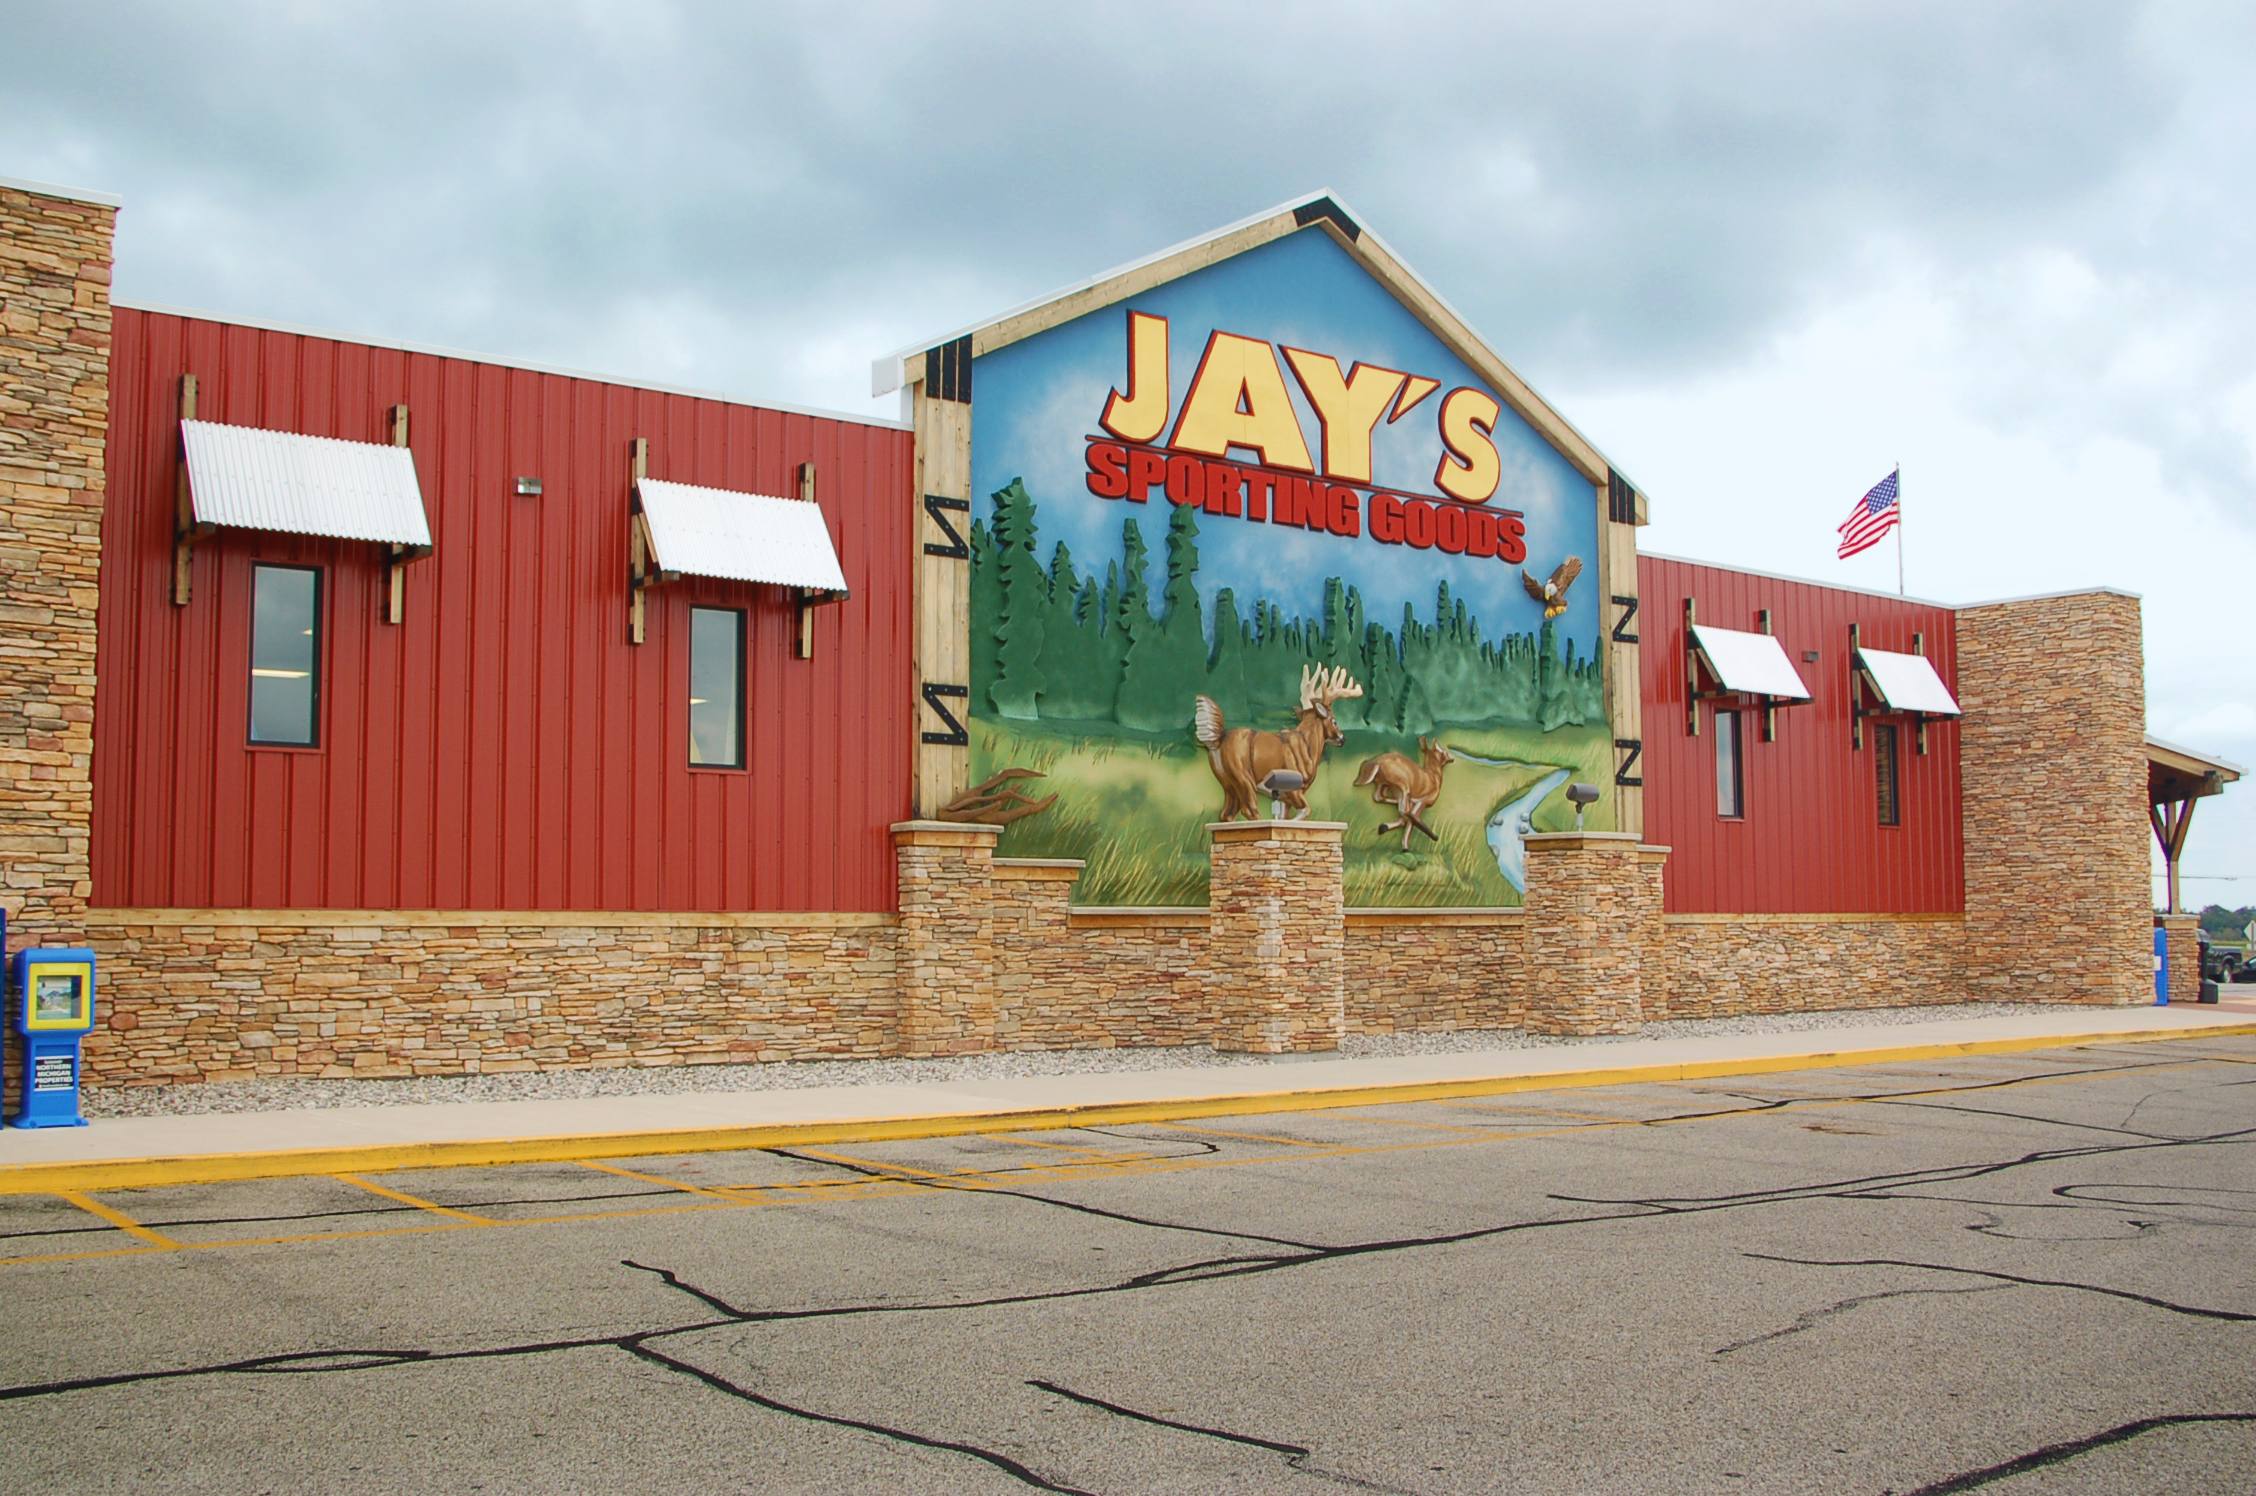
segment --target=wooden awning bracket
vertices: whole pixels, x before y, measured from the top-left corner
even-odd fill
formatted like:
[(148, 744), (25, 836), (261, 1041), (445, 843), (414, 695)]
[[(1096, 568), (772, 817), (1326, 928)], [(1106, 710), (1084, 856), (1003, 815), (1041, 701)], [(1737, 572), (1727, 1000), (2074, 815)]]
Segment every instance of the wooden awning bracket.
[[(1852, 730), (1852, 751), (1861, 751), (1864, 745), (1863, 718), (1908, 719), (1915, 729), (1916, 753), (1923, 756), (1929, 752), (1927, 725), (1931, 718), (1927, 713), (1889, 708), (1877, 684), (1857, 662), (1861, 631), (1859, 625), (1851, 623), (1849, 653)], [(1924, 634), (1914, 632), (1912, 654), (1924, 656)], [(1868, 691), (1877, 704), (1867, 706), (1866, 699)]]
[[(1699, 736), (1698, 710), (1700, 702), (1731, 703), (1731, 709), (1749, 709), (1761, 712), (1761, 741), (1776, 742), (1776, 713), (1781, 706), (1808, 705), (1808, 698), (1778, 697), (1763, 693), (1726, 689), (1695, 641), (1692, 629), (1696, 621), (1696, 605), (1694, 599), (1684, 599), (1687, 721), (1687, 734)], [(1770, 609), (1758, 612), (1759, 633), (1772, 633)], [(1715, 682), (1715, 689), (1702, 689), (1703, 676)]]
[[(404, 623), (406, 565), (434, 554), (435, 546), (394, 544), (386, 547), (387, 584), (380, 617), (386, 624), (397, 625)], [(391, 444), (396, 447), (409, 447), (409, 408), (404, 404), (391, 406)]]
[(645, 594), (648, 589), (678, 581), (681, 573), (653, 569), (651, 564), (655, 551), (639, 494), (639, 484), (647, 475), (649, 442), (646, 438), (633, 438), (630, 449), (629, 526), (628, 580), (629, 584), (629, 643), (640, 646), (645, 640)]
[[(194, 514), (193, 497), (184, 437), (178, 438), (175, 516), (171, 600), (176, 607), (188, 605), (191, 595), (193, 546), (217, 532), (217, 526), (197, 523)], [(197, 419), (198, 376), (190, 373), (181, 375), (178, 400), (179, 418), (183, 422)]]

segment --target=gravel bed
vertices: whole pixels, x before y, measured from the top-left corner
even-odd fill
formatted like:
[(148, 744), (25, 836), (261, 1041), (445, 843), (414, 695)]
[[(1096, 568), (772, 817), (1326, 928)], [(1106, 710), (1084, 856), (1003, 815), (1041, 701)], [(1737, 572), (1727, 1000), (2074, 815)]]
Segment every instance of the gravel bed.
[[(981, 1054), (954, 1060), (882, 1059), (620, 1068), (373, 1080), (278, 1077), (255, 1080), (91, 1090), (82, 1094), (82, 1111), (91, 1117), (134, 1117), (373, 1107), (438, 1103), (773, 1090), (846, 1085), (901, 1084), (1185, 1068), (1271, 1067), (1272, 1061), (1195, 1046)], [(1646, 1023), (1640, 1034), (1568, 1039), (1507, 1029), (1346, 1038), (1343, 1059), (1616, 1044), (1638, 1039), (1764, 1034), (1963, 1019), (2058, 1013), (2059, 1004), (1991, 1002), (1897, 1008), (1837, 1010)]]

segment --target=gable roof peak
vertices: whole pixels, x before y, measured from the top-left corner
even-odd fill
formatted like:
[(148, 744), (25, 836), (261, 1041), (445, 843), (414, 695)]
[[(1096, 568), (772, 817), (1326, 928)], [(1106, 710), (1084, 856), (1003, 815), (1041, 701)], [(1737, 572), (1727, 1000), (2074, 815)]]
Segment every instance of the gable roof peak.
[(881, 396), (922, 379), (926, 355), (967, 340), (973, 358), (1312, 226), (1320, 228), (1432, 333), (1493, 387), (1499, 396), (1589, 480), (1603, 485), (1616, 475), (1604, 455), (1515, 372), (1423, 278), (1419, 276), (1330, 189), (1319, 189), (932, 339), (921, 340), (873, 362), (872, 396)]

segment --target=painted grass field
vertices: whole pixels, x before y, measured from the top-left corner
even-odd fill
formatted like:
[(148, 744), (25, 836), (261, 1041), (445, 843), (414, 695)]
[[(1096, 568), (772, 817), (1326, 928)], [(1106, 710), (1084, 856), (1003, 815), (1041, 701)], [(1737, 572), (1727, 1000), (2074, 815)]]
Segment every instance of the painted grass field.
[[(1017, 765), (1046, 775), (1020, 787), (1037, 798), (1055, 792), (1057, 804), (1006, 829), (997, 856), (1083, 859), (1089, 864), (1072, 891), (1074, 904), (1090, 906), (1200, 906), (1209, 897), (1206, 824), (1219, 816), (1223, 796), (1203, 753), (1185, 735), (1180, 742), (1064, 730), (1051, 724), (1007, 723), (982, 718), (972, 723), (974, 780)], [(1403, 852), (1399, 831), (1382, 836), (1376, 829), (1393, 815), (1352, 783), (1362, 760), (1387, 750), (1416, 752), (1394, 735), (1349, 731), (1345, 745), (1327, 752), (1308, 798), (1313, 819), (1346, 821), (1345, 902), (1354, 907), (1489, 907), (1517, 905), (1521, 897), (1502, 876), (1486, 836), (1488, 819), (1559, 768), (1608, 792), (1585, 816), (1588, 830), (1613, 829), (1610, 731), (1602, 724), (1540, 733), (1531, 728), (1444, 729), (1437, 739), (1463, 756), (1447, 769), (1441, 800), (1421, 814), (1440, 840), (1413, 833), (1411, 851)], [(1575, 816), (1560, 786), (1532, 814), (1536, 831), (1572, 830)]]

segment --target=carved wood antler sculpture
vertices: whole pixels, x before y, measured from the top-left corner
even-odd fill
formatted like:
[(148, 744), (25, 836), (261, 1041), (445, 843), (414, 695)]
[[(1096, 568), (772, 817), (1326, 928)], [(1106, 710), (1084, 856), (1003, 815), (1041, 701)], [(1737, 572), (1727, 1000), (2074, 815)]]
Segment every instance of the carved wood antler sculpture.
[(1299, 718), (1293, 727), (1280, 732), (1226, 727), (1219, 704), (1202, 694), (1195, 699), (1194, 732), (1226, 797), (1221, 819), (1261, 819), (1257, 798), (1261, 784), (1276, 770), (1288, 770), (1301, 775), (1303, 788), (1285, 791), (1277, 797), (1295, 812), (1294, 819), (1305, 819), (1310, 813), (1305, 797), (1326, 748), (1345, 741), (1331, 709), (1333, 702), (1363, 695), (1362, 687), (1341, 667), (1329, 671), (1303, 666)]
[(979, 785), (958, 796), (935, 813), (935, 818), (943, 821), (1003, 826), (1050, 808), (1058, 797), (1054, 792), (1037, 802), (1010, 786), (1013, 780), (1045, 777), (1040, 772), (1022, 768), (1011, 768), (1000, 772)]

